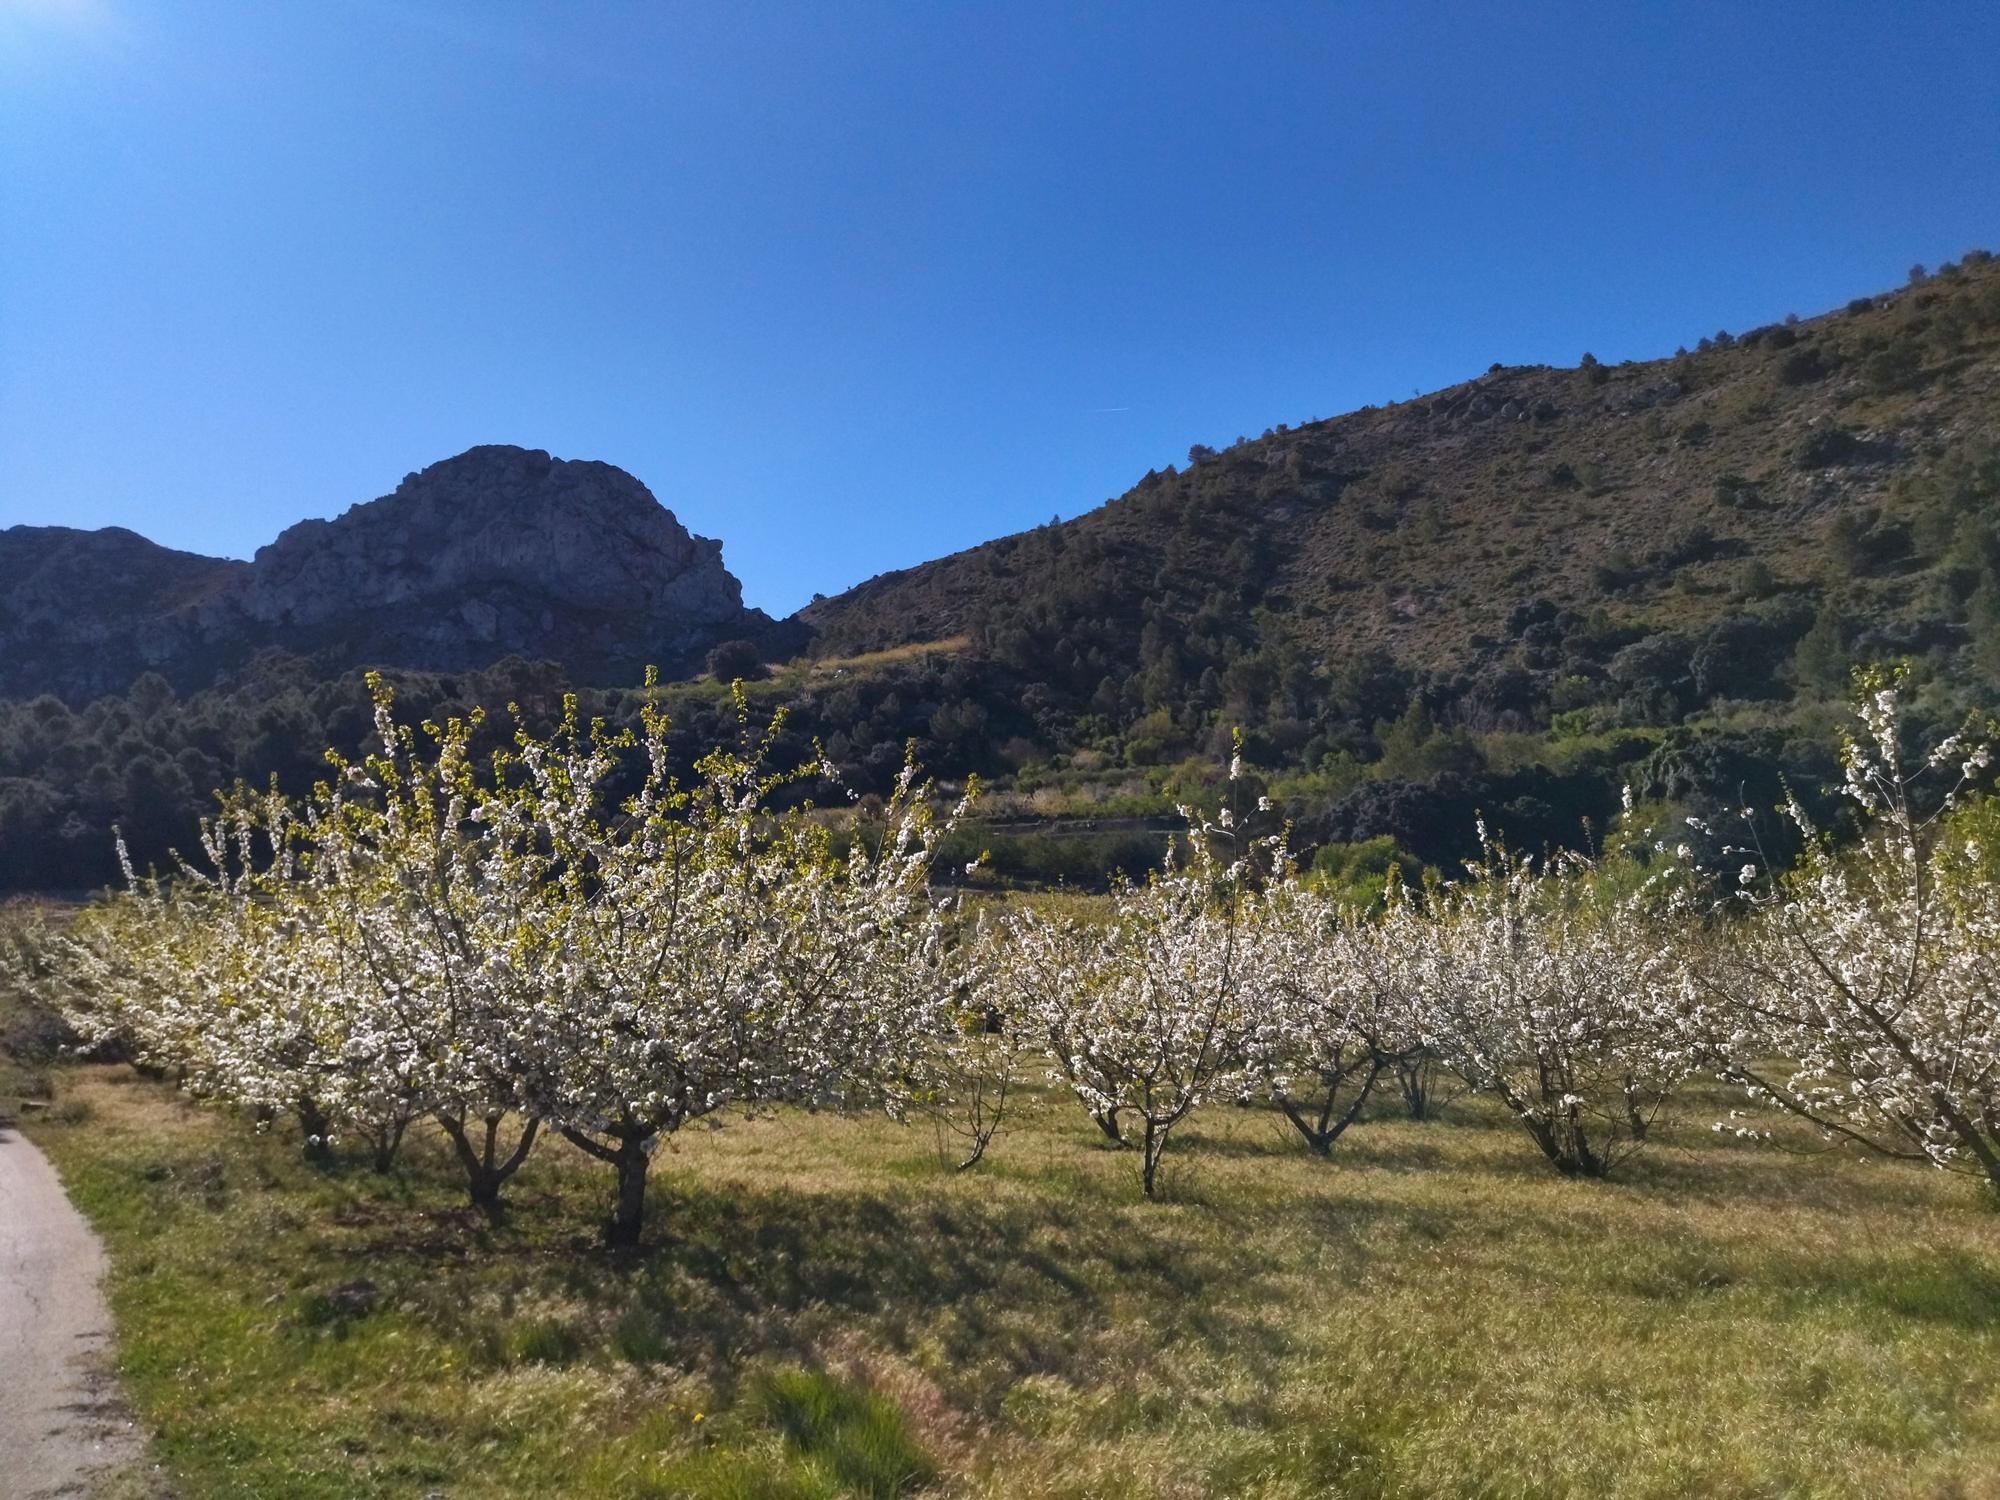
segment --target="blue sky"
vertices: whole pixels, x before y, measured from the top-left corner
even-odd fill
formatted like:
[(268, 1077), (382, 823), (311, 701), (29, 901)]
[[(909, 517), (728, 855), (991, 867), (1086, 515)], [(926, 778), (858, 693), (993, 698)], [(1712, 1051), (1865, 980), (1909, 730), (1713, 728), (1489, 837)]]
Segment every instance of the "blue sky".
[(1908, 266), (2000, 244), (2000, 5), (869, 5), (546, 5), (428, 0), (162, 5), (133, 0), (0, 0), (0, 524), (127, 525), (171, 546), (244, 557), (288, 524), (388, 492), (406, 472), (480, 442), (514, 442), (629, 468), (694, 530), (719, 537), (750, 601), (780, 613), (871, 575), (1098, 504), (1187, 449), (1461, 380), (1491, 364), (1642, 357), (1900, 283)]

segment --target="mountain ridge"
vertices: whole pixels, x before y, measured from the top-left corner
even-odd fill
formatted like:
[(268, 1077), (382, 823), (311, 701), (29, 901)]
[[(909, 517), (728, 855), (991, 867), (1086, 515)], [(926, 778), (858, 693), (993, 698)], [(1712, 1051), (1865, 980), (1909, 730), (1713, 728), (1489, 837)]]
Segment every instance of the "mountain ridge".
[[(387, 657), (439, 663), (392, 673), (398, 711), (415, 723), (513, 703), (544, 729), (575, 690), (586, 716), (630, 724), (643, 705), (664, 708), (688, 757), (743, 733), (725, 678), (743, 676), (757, 717), (784, 712), (776, 763), (832, 763), (850, 791), (887, 795), (910, 756), (947, 783), (978, 773), (990, 790), (959, 854), (1005, 882), (1088, 885), (1159, 858), (1144, 820), (1221, 795), (1217, 770), (1236, 753), (1293, 831), (1293, 849), (1343, 871), (1393, 858), (1452, 867), (1479, 818), (1524, 850), (1590, 841), (1619, 810), (1621, 789), (1694, 815), (1755, 804), (1839, 778), (1825, 758), (1853, 664), (1908, 660), (1912, 725), (1936, 736), (2000, 702), (2000, 265), (1974, 255), (1920, 283), (1819, 316), (1705, 339), (1672, 359), (1620, 366), (1502, 367), (1420, 399), (1268, 433), (1151, 474), (1108, 506), (865, 582), (782, 623), (745, 609), (710, 544), (679, 531), (636, 479), (582, 464), (551, 488), (533, 450), (492, 448), (445, 462), (460, 502), (439, 512), (469, 549), (444, 568), (419, 520), (380, 503), (290, 531), (261, 558), (276, 624), (250, 618), (245, 581), (260, 567), (170, 552), (130, 533), (0, 533), (0, 885), (82, 887), (116, 877), (110, 829), (121, 828), (142, 867), (189, 846), (211, 788), (240, 779), (309, 789), (330, 744), (352, 754), (371, 734), (372, 703), (355, 667)], [(588, 504), (597, 495), (660, 526), (671, 559), (634, 580), (629, 540)], [(593, 562), (551, 596), (543, 501)], [(458, 522), (463, 506), (513, 488), (530, 497), (495, 538)], [(678, 560), (710, 613), (677, 612)], [(79, 707), (36, 698), (53, 663)], [(646, 661), (687, 679), (634, 692)]]
[[(637, 479), (610, 465), (485, 444), (409, 476), (390, 495), (290, 527), (246, 564), (173, 552), (127, 532), (13, 528), (0, 543), (0, 695), (117, 692), (141, 669), (195, 687), (274, 645), (336, 671), (362, 664), (465, 671), (511, 655), (551, 659), (603, 681), (634, 679), (648, 662), (684, 674), (721, 640), (748, 637), (763, 657), (863, 655), (964, 636), (968, 655), (1037, 681), (1057, 703), (1123, 724), (1148, 711), (1264, 713), (1273, 680), (1380, 656), (1416, 674), (1548, 672), (1522, 658), (1523, 630), (1576, 632), (1587, 618), (1602, 641), (1710, 626), (1751, 608), (1768, 676), (1829, 601), (1821, 553), (1840, 525), (1879, 550), (1910, 530), (1909, 495), (1992, 433), (2000, 406), (2000, 265), (1978, 252), (1932, 278), (1813, 317), (1709, 337), (1667, 359), (1619, 364), (1503, 366), (1429, 394), (1265, 434), (1148, 474), (1122, 496), (1084, 514), (871, 578), (779, 622), (746, 608), (713, 540), (691, 536)], [(1863, 624), (1913, 613), (1901, 565), (1843, 580)], [(92, 588), (90, 554), (112, 561), (137, 587)], [(1604, 686), (1610, 662), (1572, 657), (1569, 675)]]
[(445, 671), (481, 667), (507, 655), (557, 658), (583, 671), (634, 672), (646, 664), (687, 665), (720, 640), (771, 635), (776, 622), (742, 604), (740, 584), (721, 562), (721, 542), (692, 535), (638, 480), (612, 465), (505, 445), (481, 445), (412, 473), (389, 494), (351, 506), (335, 518), (298, 521), (244, 562), (175, 552), (127, 530), (13, 527), (0, 538), (0, 694), (20, 696), (48, 690), (73, 699), (122, 690), (142, 671), (158, 671), (177, 687), (192, 687), (272, 646), (338, 671), (360, 665)]
[[(1044, 571), (1048, 538), (1101, 551), (1108, 573), (1157, 575), (1170, 562), (1160, 536), (1204, 552), (1191, 524), (1201, 510), (1268, 555), (1256, 558), (1305, 644), (1320, 654), (1376, 646), (1440, 667), (1475, 633), (1500, 639), (1513, 604), (1531, 595), (1576, 610), (1621, 592), (1600, 562), (1718, 584), (1734, 561), (1771, 555), (1804, 565), (1785, 533), (1884, 497), (1894, 480), (1991, 427), (2000, 403), (2000, 351), (1994, 336), (2000, 272), (1978, 252), (1942, 276), (1814, 317), (1700, 340), (1698, 350), (1626, 365), (1502, 366), (1436, 392), (1266, 434), (1219, 452), (1195, 446), (1188, 467), (1151, 472), (1122, 496), (1079, 516), (876, 576), (800, 611), (822, 652), (862, 652), (968, 632), (991, 643), (1021, 623), (1023, 587)], [(1471, 546), (1439, 547), (1466, 528), (1491, 528)], [(1224, 565), (1223, 547), (1206, 558), (1218, 579), (1246, 571)], [(1816, 426), (1828, 429), (1822, 453), (1807, 449)]]

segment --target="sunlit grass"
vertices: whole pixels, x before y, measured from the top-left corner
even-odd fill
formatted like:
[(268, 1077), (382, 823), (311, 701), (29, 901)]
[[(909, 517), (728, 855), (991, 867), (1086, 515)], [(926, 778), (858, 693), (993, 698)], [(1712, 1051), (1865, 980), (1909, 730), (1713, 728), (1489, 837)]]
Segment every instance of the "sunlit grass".
[(844, 670), (862, 670), (920, 659), (935, 655), (956, 655), (968, 649), (971, 639), (964, 634), (931, 641), (909, 643), (876, 651), (841, 657), (810, 658), (791, 664), (805, 671), (822, 675)]
[(1194, 1118), (1168, 1158), (1169, 1201), (1142, 1203), (1131, 1157), (1098, 1146), (1080, 1112), (1048, 1098), (964, 1177), (939, 1170), (926, 1132), (883, 1121), (788, 1115), (686, 1134), (657, 1161), (652, 1232), (642, 1255), (610, 1258), (593, 1237), (608, 1186), (595, 1166), (556, 1146), (530, 1161), (503, 1225), (459, 1209), (449, 1161), (425, 1138), (396, 1175), (307, 1169), (291, 1143), (107, 1069), (62, 1077), (83, 1118), (34, 1128), (110, 1242), (127, 1380), (186, 1496), (814, 1496), (916, 1494), (994, 1497), (1445, 1495), (1979, 1496), (2000, 1494), (2000, 1221), (1966, 1184), (1910, 1168), (1746, 1145), (1707, 1131), (1728, 1100), (1688, 1105), (1685, 1125), (1609, 1184), (1555, 1179), (1516, 1129), (1474, 1107), (1430, 1125), (1378, 1118), (1348, 1133), (1330, 1164), (1308, 1159), (1262, 1110), (1215, 1107)]

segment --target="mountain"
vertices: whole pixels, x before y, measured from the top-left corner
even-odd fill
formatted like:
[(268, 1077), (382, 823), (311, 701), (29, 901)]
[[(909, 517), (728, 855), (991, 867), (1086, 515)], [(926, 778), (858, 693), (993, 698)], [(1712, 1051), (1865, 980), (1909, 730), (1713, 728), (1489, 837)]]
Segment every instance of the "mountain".
[[(1608, 367), (1586, 355), (1577, 368), (1503, 367), (1422, 398), (1266, 433), (1147, 476), (1123, 496), (1082, 516), (871, 580), (803, 611), (822, 653), (871, 652), (922, 641), (966, 638), (970, 650), (1038, 673), (1111, 711), (1227, 700), (1227, 684), (1201, 685), (1262, 645), (1282, 645), (1323, 670), (1377, 652), (1416, 672), (1489, 671), (1519, 658), (1524, 632), (1558, 619), (1593, 619), (1598, 635), (1708, 632), (1720, 620), (1791, 598), (1777, 645), (1755, 668), (1774, 672), (1821, 602), (1837, 594), (1855, 635), (1884, 634), (1886, 645), (1953, 627), (1955, 601), (1919, 587), (1971, 499), (1942, 493), (1956, 468), (1977, 468), (2000, 429), (2000, 264), (1980, 253), (1919, 283), (1818, 317), (1703, 338), (1671, 358)], [(1978, 580), (1960, 569), (1945, 590)]]
[[(1706, 337), (1669, 359), (1612, 365), (1502, 367), (1429, 396), (1202, 448), (1088, 514), (878, 578), (810, 606), (785, 626), (746, 608), (713, 540), (691, 536), (638, 480), (615, 467), (506, 446), (478, 447), (407, 477), (393, 493), (330, 520), (299, 522), (245, 564), (170, 552), (128, 532), (19, 527), (0, 533), (0, 696), (116, 692), (149, 668), (190, 688), (274, 645), (332, 671), (359, 665), (466, 671), (513, 654), (558, 661), (585, 679), (623, 680), (648, 663), (686, 669), (722, 639), (750, 637), (766, 654), (858, 655), (949, 639), (1117, 722), (1141, 711), (1255, 709), (1260, 672), (1330, 671), (1367, 656), (1419, 674), (1491, 673), (1520, 654), (1522, 633), (1588, 617), (1598, 638), (1703, 631), (1762, 605), (1773, 672), (1819, 606), (1839, 594), (1845, 629), (1892, 644), (1957, 628), (1935, 588), (1911, 590), (1947, 541), (1960, 501), (1925, 499), (1956, 467), (1976, 469), (2000, 413), (2000, 264), (1980, 253), (1917, 284), (1817, 317)], [(1870, 554), (1869, 565), (1827, 577), (1828, 547)], [(1959, 565), (1947, 587), (1965, 605), (1978, 578)]]
[(172, 660), (193, 641), (190, 621), (245, 568), (245, 564), (166, 549), (124, 528), (85, 531), (64, 527), (15, 526), (0, 532), (0, 696), (29, 697), (49, 690), (80, 698), (124, 690), (139, 673)]
[[(1627, 786), (1661, 818), (1772, 803), (1840, 780), (1831, 749), (1852, 665), (1897, 657), (1912, 664), (1911, 723), (1931, 737), (2000, 702), (2000, 265), (1978, 253), (1903, 288), (1815, 317), (1705, 337), (1665, 360), (1502, 368), (1430, 396), (1201, 449), (1090, 513), (877, 578), (778, 623), (745, 608), (713, 542), (689, 536), (630, 475), (513, 448), (477, 448), (332, 521), (298, 525), (246, 564), (171, 553), (129, 533), (20, 528), (0, 534), (0, 887), (90, 886), (117, 876), (110, 829), (120, 827), (142, 866), (189, 845), (212, 788), (240, 778), (302, 792), (324, 773), (323, 748), (358, 749), (373, 721), (357, 665), (396, 667), (397, 711), (418, 722), (512, 703), (543, 729), (576, 687), (586, 716), (629, 725), (644, 703), (664, 706), (688, 757), (742, 733), (730, 692), (687, 671), (715, 644), (745, 640), (714, 660), (744, 677), (758, 725), (783, 707), (774, 764), (828, 759), (862, 798), (890, 789), (909, 755), (947, 782), (977, 772), (989, 789), (948, 864), (1012, 883), (1087, 885), (1156, 859), (1178, 803), (1213, 803), (1238, 736), (1249, 779), (1329, 878), (1364, 881), (1391, 862), (1451, 865), (1470, 854), (1478, 819), (1521, 849), (1576, 842), (1607, 826)], [(655, 694), (631, 691), (647, 661), (683, 676)], [(504, 744), (502, 715), (480, 732)]]
[(634, 477), (606, 463), (554, 460), (545, 452), (497, 445), (477, 447), (409, 476), (388, 496), (291, 527), (246, 563), (169, 551), (126, 531), (15, 527), (0, 533), (0, 696), (28, 696), (47, 690), (75, 700), (122, 690), (142, 671), (158, 671), (177, 687), (196, 686), (271, 646), (305, 657), (330, 673), (359, 665), (434, 670), (470, 670), (510, 655), (559, 660), (582, 675), (632, 676), (649, 663), (682, 666), (725, 638), (772, 636), (775, 622), (742, 604), (740, 585), (722, 564), (720, 542), (691, 535)]

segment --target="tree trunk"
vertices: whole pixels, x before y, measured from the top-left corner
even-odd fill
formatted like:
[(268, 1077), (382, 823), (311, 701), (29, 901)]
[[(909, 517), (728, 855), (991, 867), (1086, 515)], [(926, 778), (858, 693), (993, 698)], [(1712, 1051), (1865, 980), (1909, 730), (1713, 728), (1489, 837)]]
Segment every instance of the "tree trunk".
[(333, 1159), (332, 1147), (329, 1139), (330, 1121), (316, 1101), (310, 1097), (301, 1097), (296, 1106), (296, 1113), (302, 1129), (304, 1155), (308, 1161), (317, 1166), (330, 1165)]
[(1556, 1171), (1565, 1177), (1582, 1176), (1601, 1179), (1607, 1172), (1607, 1162), (1592, 1150), (1580, 1124), (1574, 1121), (1556, 1122), (1538, 1120), (1523, 1116), (1523, 1123)]
[(645, 1189), (650, 1157), (649, 1145), (661, 1134), (660, 1128), (629, 1123), (605, 1130), (616, 1144), (606, 1145), (582, 1131), (566, 1126), (561, 1127), (562, 1136), (587, 1154), (614, 1167), (616, 1175), (616, 1194), (613, 1211), (604, 1231), (606, 1243), (615, 1247), (630, 1247), (639, 1244), (643, 1222)]
[(1645, 1142), (1650, 1122), (1641, 1106), (1636, 1091), (1628, 1087), (1625, 1096), (1625, 1104), (1630, 1132), (1635, 1142)]
[(1090, 1115), (1093, 1121), (1110, 1142), (1121, 1147), (1128, 1144), (1123, 1138), (1118, 1121), (1119, 1109), (1113, 1108), (1105, 1111), (1091, 1110)]
[(1333, 1135), (1328, 1133), (1326, 1125), (1330, 1117), (1331, 1107), (1330, 1100), (1326, 1111), (1322, 1112), (1318, 1124), (1294, 1107), (1289, 1100), (1281, 1098), (1278, 1102), (1282, 1112), (1293, 1125), (1311, 1152), (1323, 1158), (1330, 1158)]
[(373, 1149), (371, 1159), (372, 1170), (379, 1174), (385, 1174), (392, 1170), (411, 1116), (405, 1111), (372, 1133), (370, 1138)]
[(1142, 1145), (1142, 1179), (1144, 1196), (1150, 1200), (1155, 1196), (1158, 1171), (1165, 1144), (1165, 1132), (1157, 1127), (1152, 1119), (1148, 1117)]
[(1310, 1151), (1323, 1158), (1330, 1159), (1332, 1145), (1359, 1116), (1374, 1088), (1380, 1072), (1379, 1067), (1370, 1071), (1345, 1109), (1335, 1116), (1342, 1079), (1328, 1085), (1316, 1118), (1303, 1113), (1289, 1099), (1279, 1098), (1280, 1109), (1296, 1128)]
[(642, 1227), (645, 1191), (650, 1157), (641, 1138), (632, 1137), (621, 1141), (614, 1162), (617, 1178), (617, 1194), (613, 1216), (606, 1229), (607, 1243), (620, 1248), (639, 1245)]
[(1593, 1150), (1581, 1121), (1573, 1115), (1566, 1122), (1566, 1149), (1579, 1174), (1595, 1178), (1603, 1178), (1609, 1170), (1609, 1158)]
[(526, 1159), (538, 1132), (540, 1121), (534, 1117), (528, 1117), (512, 1152), (503, 1158), (497, 1152), (499, 1126), (505, 1114), (490, 1111), (485, 1117), (482, 1149), (475, 1150), (463, 1117), (439, 1112), (436, 1118), (449, 1139), (466, 1174), (470, 1202), (473, 1207), (489, 1214), (499, 1212), (501, 1190)]
[(1427, 1063), (1421, 1058), (1413, 1058), (1397, 1064), (1396, 1071), (1408, 1118), (1414, 1121), (1421, 1122), (1431, 1118), (1430, 1082), (1427, 1072)]

